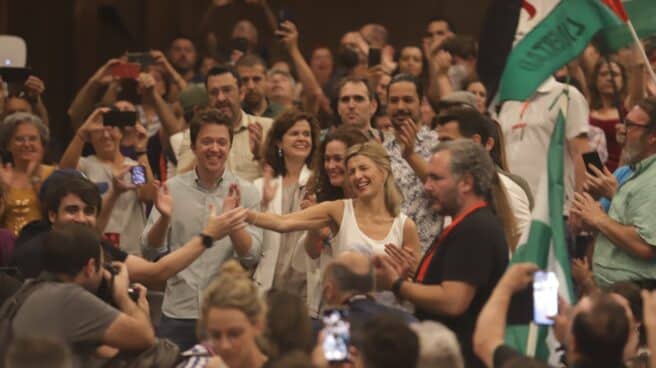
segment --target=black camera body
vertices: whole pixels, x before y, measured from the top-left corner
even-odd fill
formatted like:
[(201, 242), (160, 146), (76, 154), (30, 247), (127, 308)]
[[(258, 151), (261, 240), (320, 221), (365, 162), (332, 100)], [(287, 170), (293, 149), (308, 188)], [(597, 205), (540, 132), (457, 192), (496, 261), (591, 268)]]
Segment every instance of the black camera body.
[[(111, 274), (111, 278), (108, 280), (104, 278), (102, 279), (96, 295), (101, 299), (107, 303), (113, 306), (117, 307), (117, 306), (113, 298), (114, 280), (115, 275), (117, 275), (119, 271), (117, 268), (110, 264), (105, 264), (103, 267)], [(136, 303), (139, 298), (139, 291), (131, 286), (128, 290), (128, 294), (131, 299)]]

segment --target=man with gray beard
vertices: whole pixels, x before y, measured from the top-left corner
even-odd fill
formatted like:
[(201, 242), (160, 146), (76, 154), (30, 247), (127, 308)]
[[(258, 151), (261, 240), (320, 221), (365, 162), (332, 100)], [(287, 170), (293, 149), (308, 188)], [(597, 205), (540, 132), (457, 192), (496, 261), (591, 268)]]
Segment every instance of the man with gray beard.
[(621, 129), (625, 131), (626, 137), (624, 141), (623, 153), (625, 161), (633, 170), (633, 174), (614, 191), (607, 215), (595, 199), (588, 193), (576, 193), (572, 205), (571, 213), (580, 218), (584, 226), (593, 231), (598, 232), (593, 259), (593, 275), (598, 286), (605, 287), (618, 281), (631, 280), (652, 279), (656, 278), (656, 270), (653, 266), (653, 262), (656, 257), (656, 219), (653, 215), (653, 210), (656, 206), (656, 144), (656, 97), (649, 97), (637, 103), (626, 117), (626, 122)]

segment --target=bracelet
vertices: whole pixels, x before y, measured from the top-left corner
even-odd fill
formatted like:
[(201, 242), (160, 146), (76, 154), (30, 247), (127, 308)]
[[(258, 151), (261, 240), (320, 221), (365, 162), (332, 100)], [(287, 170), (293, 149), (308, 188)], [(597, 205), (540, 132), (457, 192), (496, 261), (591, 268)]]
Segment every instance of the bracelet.
[(403, 299), (402, 298), (400, 295), (400, 289), (402, 285), (403, 282), (405, 282), (405, 280), (403, 277), (399, 277), (398, 279), (394, 281), (391, 287), (391, 290), (395, 296), (399, 299)]

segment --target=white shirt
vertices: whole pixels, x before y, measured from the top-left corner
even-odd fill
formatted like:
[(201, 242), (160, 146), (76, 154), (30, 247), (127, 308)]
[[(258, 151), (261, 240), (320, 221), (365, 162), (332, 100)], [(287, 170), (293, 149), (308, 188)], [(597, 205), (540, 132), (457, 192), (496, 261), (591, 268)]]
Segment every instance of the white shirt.
[[(526, 180), (532, 192), (538, 195), (538, 187), (541, 175), (546, 174), (547, 152), (553, 130), (556, 123), (559, 111), (559, 104), (554, 102), (566, 86), (551, 77), (543, 83), (528, 101), (506, 101), (503, 105), (499, 115), (499, 121), (505, 138), (507, 159), (510, 172), (521, 176)], [(589, 127), (588, 119), (589, 113), (588, 103), (583, 96), (577, 89), (570, 86), (569, 91), (570, 98), (566, 117), (565, 137), (569, 140), (588, 133)], [(572, 198), (575, 187), (575, 171), (571, 154), (568, 150), (565, 155), (564, 171), (565, 181), (565, 213), (569, 208), (569, 203)]]

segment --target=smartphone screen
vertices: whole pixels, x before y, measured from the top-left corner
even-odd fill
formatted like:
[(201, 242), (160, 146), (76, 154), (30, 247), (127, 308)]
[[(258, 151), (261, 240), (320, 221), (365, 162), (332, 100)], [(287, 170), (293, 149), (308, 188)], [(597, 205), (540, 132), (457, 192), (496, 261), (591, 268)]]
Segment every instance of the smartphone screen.
[(534, 322), (539, 325), (552, 325), (554, 321), (549, 318), (558, 314), (558, 289), (559, 283), (555, 273), (553, 272), (537, 271), (534, 276), (533, 286)]
[(591, 175), (595, 175), (589, 167), (589, 163), (596, 167), (601, 171), (603, 171), (603, 164), (597, 151), (590, 151), (592, 152), (583, 153), (582, 156), (587, 172), (591, 174)]
[(377, 48), (371, 48), (369, 49), (368, 60), (368, 67), (372, 67), (380, 64), (381, 62), (381, 49)]
[(136, 185), (142, 185), (146, 183), (146, 178), (145, 167), (142, 165), (135, 165), (137, 166), (133, 166), (130, 170), (132, 183)]
[(324, 311), (322, 320), (324, 327), (324, 338), (322, 346), (324, 351), (325, 359), (330, 363), (344, 362), (348, 360), (349, 353), (350, 331), (350, 324), (347, 319), (347, 312), (343, 309), (328, 309)]
[(150, 53), (146, 52), (129, 52), (128, 54), (127, 52), (127, 57), (128, 63), (133, 63), (138, 64), (140, 65), (142, 69), (153, 64), (154, 60)]
[(137, 113), (134, 111), (124, 111), (112, 110), (103, 114), (103, 125), (122, 127), (129, 126), (135, 126), (137, 118)]

